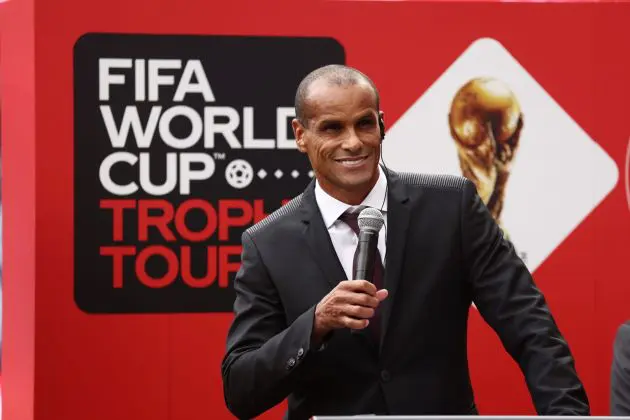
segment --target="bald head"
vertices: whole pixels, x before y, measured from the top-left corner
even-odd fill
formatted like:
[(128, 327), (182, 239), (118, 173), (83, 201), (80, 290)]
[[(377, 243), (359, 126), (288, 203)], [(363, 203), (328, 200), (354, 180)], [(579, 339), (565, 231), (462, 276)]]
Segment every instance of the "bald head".
[(295, 103), (296, 117), (303, 125), (307, 126), (308, 122), (312, 115), (309, 105), (309, 91), (312, 84), (317, 81), (324, 81), (333, 86), (338, 86), (342, 87), (364, 83), (370, 86), (374, 93), (376, 104), (376, 109), (378, 110), (380, 100), (378, 90), (372, 81), (364, 74), (358, 70), (344, 65), (333, 64), (318, 68), (307, 75), (301, 82), (298, 87), (295, 98)]

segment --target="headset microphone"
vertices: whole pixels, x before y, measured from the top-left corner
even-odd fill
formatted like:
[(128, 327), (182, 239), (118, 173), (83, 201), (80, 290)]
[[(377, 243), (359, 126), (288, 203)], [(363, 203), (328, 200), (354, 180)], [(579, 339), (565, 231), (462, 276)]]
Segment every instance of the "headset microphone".
[[(380, 149), (380, 155), (381, 161), (383, 165), (383, 168), (386, 174), (386, 177), (389, 178), (389, 171), (384, 161), (383, 156), (383, 149), (382, 144), (385, 138), (385, 125), (382, 117), (379, 111), (379, 121), (378, 119), (381, 140)], [(387, 178), (386, 183), (386, 188), (384, 198), (380, 209), (381, 213), (382, 213), (388, 193), (388, 187), (389, 181)], [(384, 223), (385, 233), (385, 241), (387, 244), (387, 227)]]

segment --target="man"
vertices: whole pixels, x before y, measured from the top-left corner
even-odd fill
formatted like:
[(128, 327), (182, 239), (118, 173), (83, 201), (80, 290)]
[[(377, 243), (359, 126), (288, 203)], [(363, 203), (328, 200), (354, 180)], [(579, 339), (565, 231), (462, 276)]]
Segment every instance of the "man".
[[(539, 413), (550, 415), (588, 415), (589, 408), (585, 391), (575, 371), (573, 358), (531, 276), (482, 203), (472, 183), (463, 178), (396, 173), (378, 166), (384, 130), (377, 89), (367, 77), (355, 69), (335, 65), (318, 69), (305, 78), (297, 89), (293, 127), (299, 151), (307, 154), (316, 177), (302, 194), (243, 234), (242, 266), (235, 279), (235, 318), (228, 335), (227, 350), (222, 366), (225, 399), (229, 410), (239, 418), (254, 418), (288, 397), (288, 419), (306, 419), (313, 415), (401, 414), (476, 414), (467, 361), (467, 316), (472, 301), (498, 334), (507, 350), (520, 365)], [(386, 223), (380, 234), (373, 282), (353, 278), (353, 258), (356, 247), (356, 213), (366, 206), (382, 210)]]
[(630, 320), (619, 327), (614, 344), (614, 350), (611, 377), (611, 415), (616, 416), (630, 416)]

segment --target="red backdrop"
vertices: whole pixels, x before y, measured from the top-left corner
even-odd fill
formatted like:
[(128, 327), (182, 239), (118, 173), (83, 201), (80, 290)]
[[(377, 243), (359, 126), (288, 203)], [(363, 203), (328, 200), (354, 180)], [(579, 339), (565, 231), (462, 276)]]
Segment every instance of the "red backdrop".
[[(131, 315), (90, 315), (79, 311), (73, 300), (73, 45), (86, 32), (314, 36), (332, 36), (345, 47), (347, 63), (368, 72), (379, 87), (388, 122), (393, 123), (473, 40), (488, 35), (507, 47), (563, 107), (605, 149), (623, 174), (628, 140), (627, 98), (630, 93), (630, 28), (630, 4), (541, 4), (295, 1), (283, 0), (210, 2), (199, 0), (158, 1), (138, 0), (81, 1), (77, 0), (14, 0), (4, 5), (3, 63), (3, 180), (5, 212), (5, 313), (3, 373), (3, 412), (7, 420), (28, 419), (231, 419), (224, 405), (219, 370), (231, 314)], [(537, 270), (535, 276), (573, 350), (596, 415), (608, 414), (608, 386), (613, 334), (619, 324), (630, 317), (628, 270), (630, 222), (623, 175), (614, 190)], [(470, 338), (470, 359), (479, 408), (483, 414), (519, 414), (534, 413), (518, 367), (506, 356), (494, 334), (473, 313)], [(280, 418), (282, 406), (264, 417)]]

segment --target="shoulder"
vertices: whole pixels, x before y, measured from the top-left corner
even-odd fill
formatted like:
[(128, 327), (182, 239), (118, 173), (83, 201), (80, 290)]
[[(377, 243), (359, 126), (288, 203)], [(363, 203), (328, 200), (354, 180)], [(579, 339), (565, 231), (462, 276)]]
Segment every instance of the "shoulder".
[[(404, 172), (392, 174), (392, 192), (396, 191), (395, 195), (399, 197), (405, 196), (422, 209), (431, 209), (432, 215), (439, 220), (452, 220), (456, 218), (460, 222), (464, 214), (469, 221), (468, 216), (474, 216), (472, 220), (487, 221), (492, 218), (481, 199), (473, 182), (466, 177), (449, 174), (435, 174)], [(396, 188), (396, 184), (403, 188)], [(483, 219), (477, 219), (480, 215)]]
[(624, 349), (626, 353), (630, 354), (630, 321), (627, 321), (618, 328), (616, 335), (615, 341), (615, 345), (616, 349), (619, 348), (619, 350)]
[[(392, 192), (396, 191), (408, 196), (414, 201), (422, 201), (428, 199), (438, 205), (445, 205), (449, 206), (469, 201), (476, 194), (476, 187), (470, 180), (462, 176), (447, 174), (436, 174), (405, 172), (396, 172), (390, 171)], [(401, 185), (402, 189), (396, 188)]]
[(462, 176), (459, 176), (447, 174), (433, 174), (406, 172), (396, 172), (390, 171), (395, 177), (407, 186), (424, 188), (439, 191), (464, 191), (467, 185), (472, 184), (468, 179)]
[(302, 204), (304, 194), (300, 194), (281, 207), (247, 229), (246, 229), (245, 234), (253, 238), (266, 234), (279, 231), (278, 229), (291, 224), (297, 220), (297, 216)]

